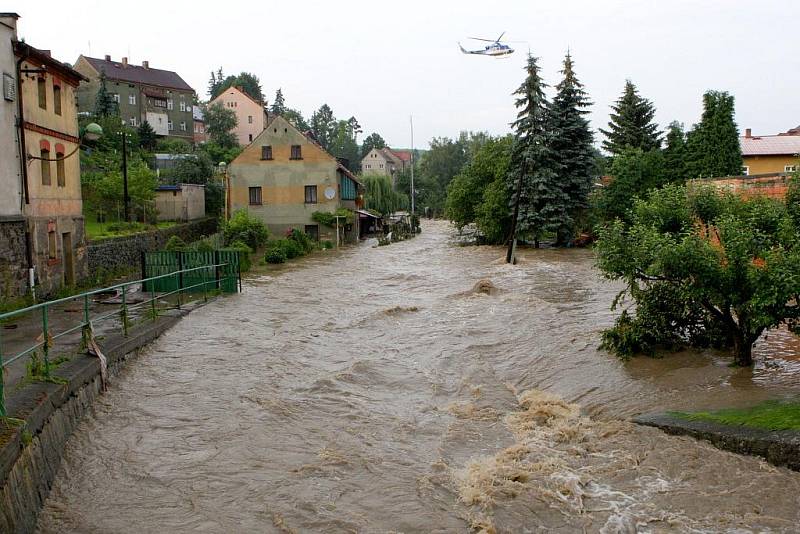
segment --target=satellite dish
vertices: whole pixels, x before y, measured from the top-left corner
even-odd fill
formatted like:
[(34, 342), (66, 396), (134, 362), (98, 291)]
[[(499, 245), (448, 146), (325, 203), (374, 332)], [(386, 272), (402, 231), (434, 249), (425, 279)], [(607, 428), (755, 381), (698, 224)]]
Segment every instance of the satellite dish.
[(332, 187), (327, 187), (324, 192), (324, 195), (326, 199), (330, 200), (334, 199), (336, 195), (336, 190)]

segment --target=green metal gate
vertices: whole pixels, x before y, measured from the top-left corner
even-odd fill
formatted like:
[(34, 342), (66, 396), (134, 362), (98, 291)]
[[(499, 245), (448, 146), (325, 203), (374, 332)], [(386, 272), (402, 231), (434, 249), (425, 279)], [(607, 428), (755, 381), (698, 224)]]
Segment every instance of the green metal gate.
[[(218, 250), (214, 251), (161, 251), (142, 254), (142, 278), (147, 279), (172, 273), (176, 273), (174, 277), (166, 277), (144, 283), (143, 291), (169, 292), (181, 289), (198, 292), (211, 289), (219, 289), (225, 293), (236, 293), (240, 284), (240, 272), (239, 251), (233, 250)], [(188, 269), (197, 269), (187, 273), (180, 272)]]

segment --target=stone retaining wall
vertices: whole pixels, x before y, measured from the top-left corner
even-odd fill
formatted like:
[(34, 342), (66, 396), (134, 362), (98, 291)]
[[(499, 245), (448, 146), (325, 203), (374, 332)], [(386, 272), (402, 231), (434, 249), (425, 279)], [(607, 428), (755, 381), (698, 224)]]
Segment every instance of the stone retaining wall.
[(217, 232), (218, 220), (213, 218), (209, 218), (185, 224), (176, 225), (172, 227), (134, 235), (91, 241), (88, 246), (89, 275), (93, 277), (124, 268), (137, 268), (140, 264), (141, 252), (150, 252), (162, 249), (169, 239), (173, 236), (178, 236), (187, 243), (195, 241), (204, 236), (209, 236)]
[[(29, 533), (34, 532), (38, 516), (58, 472), (65, 444), (72, 433), (100, 393), (100, 370), (98, 358), (80, 355), (58, 367), (57, 375), (67, 380), (67, 384), (32, 383), (8, 396), (7, 407), (9, 416), (24, 420), (24, 427), (0, 428), (0, 532)], [(148, 325), (129, 337), (113, 336), (104, 341), (103, 348), (108, 360), (109, 375), (114, 377), (127, 357), (156, 338), (180, 319), (180, 314), (161, 318), (158, 322)]]
[(785, 466), (794, 470), (800, 470), (800, 431), (773, 431), (741, 426), (725, 425), (708, 421), (682, 419), (668, 414), (647, 414), (634, 418), (635, 423), (656, 427), (670, 434), (679, 435), (687, 435), (710, 442), (718, 448), (742, 454), (761, 456), (774, 465)]
[(27, 267), (25, 234), (26, 230), (26, 222), (22, 219), (0, 219), (0, 299), (12, 299), (23, 295), (27, 288)]

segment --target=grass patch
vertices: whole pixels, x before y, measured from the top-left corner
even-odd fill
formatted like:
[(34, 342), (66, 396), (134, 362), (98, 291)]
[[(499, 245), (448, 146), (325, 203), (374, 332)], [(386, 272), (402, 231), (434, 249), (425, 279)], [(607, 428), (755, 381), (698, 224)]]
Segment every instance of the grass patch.
[(86, 220), (85, 225), (86, 236), (90, 240), (118, 236), (129, 235), (151, 231), (157, 229), (162, 229), (174, 226), (179, 223), (172, 221), (163, 221), (159, 222), (155, 225), (149, 225), (141, 223), (109, 222), (100, 222)]
[(695, 412), (670, 412), (669, 415), (692, 421), (706, 421), (735, 426), (741, 426), (771, 430), (800, 430), (800, 401), (768, 401), (752, 407), (741, 409), (724, 409), (715, 411)]

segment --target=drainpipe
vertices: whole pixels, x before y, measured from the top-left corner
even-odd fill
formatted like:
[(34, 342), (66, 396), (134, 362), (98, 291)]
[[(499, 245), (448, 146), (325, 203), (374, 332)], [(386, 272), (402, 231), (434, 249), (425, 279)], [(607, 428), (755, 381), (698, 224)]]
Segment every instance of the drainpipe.
[[(24, 205), (30, 204), (30, 197), (28, 181), (28, 161), (24, 127), (24, 112), (23, 99), (22, 76), (21, 68), (22, 64), (27, 58), (30, 47), (23, 43), (19, 43), (22, 53), (16, 63), (17, 91), (18, 119), (17, 125), (19, 132), (20, 160), (21, 177), (22, 181), (24, 201)], [(27, 223), (27, 217), (24, 212), (24, 206), (22, 206), (25, 220), (25, 239), (26, 259), (28, 266), (29, 287), (35, 302), (35, 266), (34, 262), (32, 241), (30, 229)]]

